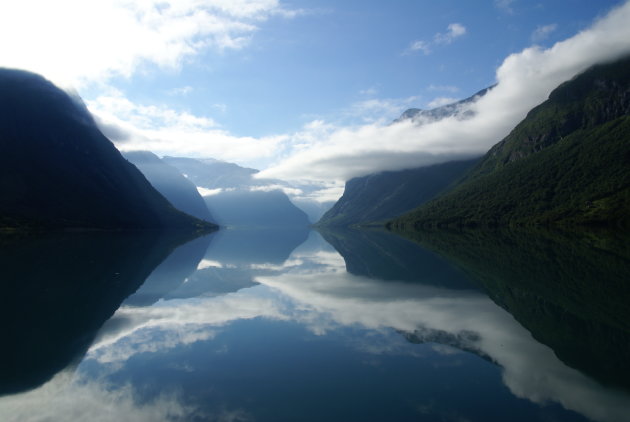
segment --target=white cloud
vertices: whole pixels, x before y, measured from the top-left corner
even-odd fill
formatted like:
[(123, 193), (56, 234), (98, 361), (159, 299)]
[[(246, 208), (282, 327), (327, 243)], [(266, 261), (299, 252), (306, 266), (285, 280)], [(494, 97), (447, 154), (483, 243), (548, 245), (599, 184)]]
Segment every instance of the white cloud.
[(269, 185), (255, 186), (250, 187), (250, 191), (257, 192), (255, 191), (268, 192), (275, 191), (279, 190), (290, 196), (298, 196), (304, 194), (303, 190), (298, 188), (284, 185), (276, 184)]
[(358, 119), (363, 123), (371, 123), (375, 122), (388, 123), (400, 116), (401, 113), (419, 99), (418, 95), (404, 98), (369, 99), (357, 102), (352, 105), (341, 113), (342, 117)]
[(513, 14), (514, 12), (513, 7), (512, 7), (515, 2), (515, 0), (495, 0), (495, 6), (501, 10), (509, 14)]
[(455, 39), (460, 37), (466, 34), (467, 30), (464, 26), (458, 23), (453, 23), (448, 25), (446, 33), (437, 33), (434, 37), (434, 44), (451, 44)]
[(186, 86), (182, 87), (174, 88), (168, 91), (169, 96), (170, 95), (177, 96), (185, 96), (189, 94), (193, 91), (193, 87), (191, 86)]
[(434, 46), (445, 45), (451, 44), (455, 39), (465, 35), (467, 31), (463, 24), (456, 23), (452, 23), (447, 26), (447, 31), (443, 33), (437, 33), (433, 36), (433, 40), (431, 42), (422, 40), (416, 40), (412, 42), (405, 53), (407, 54), (420, 51), (426, 55), (431, 54)]
[(0, 65), (35, 71), (63, 85), (79, 86), (92, 82), (105, 82), (114, 75), (128, 77), (152, 65), (167, 69), (177, 69), (187, 60), (208, 49), (224, 50), (242, 48), (248, 44), (259, 23), (274, 15), (289, 17), (296, 15), (281, 7), (278, 0), (151, 0), (133, 1), (121, 0), (99, 1), (69, 0), (22, 0), (0, 2), (0, 40)]
[(413, 41), (409, 47), (409, 51), (421, 51), (426, 55), (430, 54), (431, 52), (430, 44), (428, 42), (420, 40), (415, 40), (417, 41)]
[(320, 121), (318, 133), (306, 129), (299, 137), (304, 141), (287, 158), (257, 175), (262, 178), (342, 180), (375, 172), (417, 167), (482, 154), (508, 134), (511, 129), (522, 120), (530, 109), (544, 101), (555, 87), (596, 63), (613, 60), (630, 53), (630, 2), (626, 2), (584, 31), (547, 49), (534, 46), (506, 58), (496, 72), (497, 86), (469, 107), (476, 113), (471, 119), (461, 120), (454, 117), (419, 126), (406, 121), (386, 126), (372, 124), (359, 127), (335, 127)]
[(376, 88), (372, 87), (362, 90), (360, 90), (359, 93), (360, 95), (371, 96), (375, 95), (379, 92), (378, 91)]
[[(173, 155), (195, 157), (211, 157), (227, 161), (245, 163), (256, 162), (274, 157), (288, 139), (286, 135), (272, 136), (260, 138), (233, 136), (228, 132), (217, 127), (217, 123), (210, 117), (197, 116), (187, 111), (175, 110), (166, 106), (147, 106), (135, 103), (124, 97), (119, 91), (110, 90), (110, 92), (87, 102), (87, 106), (96, 117), (99, 125), (120, 150), (149, 150), (159, 155)], [(111, 134), (119, 134), (118, 139)], [(114, 132), (106, 129), (115, 128)]]
[(533, 42), (539, 42), (544, 40), (548, 38), (551, 33), (557, 29), (557, 24), (548, 24), (550, 25), (539, 26), (532, 32), (531, 38)]
[(203, 188), (205, 187), (196, 186), (197, 190), (201, 196), (210, 196), (217, 195), (223, 192), (225, 190), (221, 188), (211, 189)]
[(442, 91), (446, 92), (455, 93), (459, 92), (459, 88), (455, 86), (449, 85), (434, 85), (432, 84), (427, 87), (428, 92), (429, 91)]
[(457, 98), (447, 97), (438, 97), (426, 104), (430, 108), (435, 108), (454, 103), (455, 102), (459, 100)]

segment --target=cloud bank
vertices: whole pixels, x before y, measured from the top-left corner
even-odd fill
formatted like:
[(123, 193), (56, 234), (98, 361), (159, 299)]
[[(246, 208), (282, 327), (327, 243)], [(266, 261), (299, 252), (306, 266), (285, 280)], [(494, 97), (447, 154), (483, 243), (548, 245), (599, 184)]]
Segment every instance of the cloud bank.
[(329, 128), (307, 144), (303, 143), (275, 165), (260, 173), (257, 177), (268, 178), (334, 180), (345, 180), (375, 172), (418, 167), (482, 154), (508, 134), (512, 128), (522, 120), (530, 109), (544, 101), (555, 87), (597, 63), (614, 60), (630, 53), (630, 1), (596, 22), (588, 29), (547, 49), (534, 46), (507, 57), (496, 71), (497, 86), (470, 107), (476, 114), (472, 119), (460, 120), (454, 117), (417, 127), (408, 121), (386, 126), (373, 124), (352, 128)]
[(50, 1), (42, 0), (0, 1), (0, 40), (0, 65), (34, 71), (65, 85), (81, 86), (91, 82), (104, 82), (115, 76), (128, 77), (150, 65), (165, 69), (178, 69), (185, 61), (207, 49), (225, 50), (242, 48), (248, 44), (259, 23), (273, 16), (292, 17), (299, 12), (282, 9), (278, 0), (151, 0), (133, 1), (119, 0), (97, 1), (67, 0)]

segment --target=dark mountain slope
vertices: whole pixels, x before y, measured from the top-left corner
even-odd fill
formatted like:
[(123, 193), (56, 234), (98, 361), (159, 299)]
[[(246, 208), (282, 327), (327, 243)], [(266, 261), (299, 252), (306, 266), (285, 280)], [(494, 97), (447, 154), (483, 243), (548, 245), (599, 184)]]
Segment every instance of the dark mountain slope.
[(154, 154), (148, 151), (134, 151), (124, 153), (123, 156), (138, 168), (148, 180), (151, 184), (157, 190), (178, 209), (190, 215), (206, 221), (212, 221), (213, 219), (203, 199), (194, 184), (180, 173), (178, 169), (166, 163)]
[(92, 117), (83, 104), (38, 75), (16, 70), (0, 69), (0, 227), (23, 228), (84, 228), (115, 229), (173, 227), (209, 227), (200, 221), (178, 211), (152, 187), (138, 169), (124, 159), (115, 147), (97, 128)]
[(318, 222), (316, 226), (346, 226), (390, 219), (416, 208), (431, 199), (458, 179), (476, 163), (477, 159), (463, 161), (451, 162), (409, 170), (384, 172), (351, 179), (346, 184), (343, 196), (338, 201)]
[(614, 63), (595, 66), (552, 92), (548, 100), (532, 110), (522, 122), (502, 141), (493, 147), (460, 185), (415, 211), (392, 222), (392, 226), (403, 228), (428, 226), (467, 225), (498, 226), (513, 225), (597, 225), (630, 227), (630, 97), (630, 57)]

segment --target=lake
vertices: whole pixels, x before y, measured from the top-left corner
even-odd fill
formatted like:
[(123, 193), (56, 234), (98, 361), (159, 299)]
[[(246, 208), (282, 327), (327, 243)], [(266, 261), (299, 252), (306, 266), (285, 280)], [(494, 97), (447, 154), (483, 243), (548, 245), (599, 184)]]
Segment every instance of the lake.
[(630, 311), (629, 254), (627, 238), (555, 233), (423, 233), (406, 238), (386, 231), (223, 230), (198, 239), (182, 234), (139, 233), (18, 236), (0, 238), (1, 313), (3, 345), (0, 355), (0, 421), (443, 421), (630, 421)]

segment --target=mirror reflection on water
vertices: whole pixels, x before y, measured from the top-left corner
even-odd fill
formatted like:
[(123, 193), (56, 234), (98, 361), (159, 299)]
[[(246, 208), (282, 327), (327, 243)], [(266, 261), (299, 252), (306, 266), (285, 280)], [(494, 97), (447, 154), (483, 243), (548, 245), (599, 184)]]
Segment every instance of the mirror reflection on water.
[(0, 416), (3, 421), (91, 420), (116, 421), (421, 421), (630, 421), (630, 286), (626, 286), (630, 255), (623, 239), (541, 233), (440, 233), (416, 234), (412, 240), (384, 231), (223, 230), (201, 238), (161, 234), (75, 234), (4, 238), (0, 241), (1, 319), (5, 337), (0, 354)]

